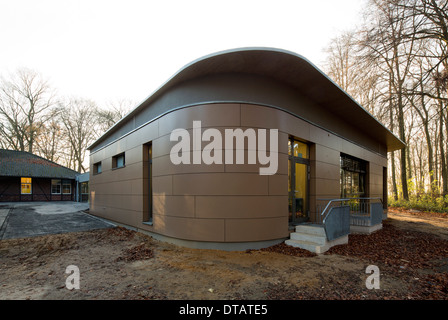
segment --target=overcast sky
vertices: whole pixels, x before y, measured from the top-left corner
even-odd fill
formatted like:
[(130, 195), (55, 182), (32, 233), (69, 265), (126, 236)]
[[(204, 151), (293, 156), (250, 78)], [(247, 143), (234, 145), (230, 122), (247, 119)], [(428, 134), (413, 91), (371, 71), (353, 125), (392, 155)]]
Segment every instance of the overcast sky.
[(113, 1), (87, 0), (0, 0), (0, 75), (6, 75), (20, 67), (31, 68), (41, 73), (61, 95), (72, 95), (92, 99), (100, 104), (121, 99), (130, 99), (138, 103), (150, 95), (183, 66), (198, 58), (218, 51), (242, 47), (273, 47), (292, 51), (302, 55), (319, 67), (324, 59), (323, 50), (332, 37), (360, 23), (360, 10), (365, 0), (316, 0), (312, 1), (298, 0), (293, 1), (279, 0), (237, 0), (215, 1), (175, 0), (143, 1), (131, 0)]

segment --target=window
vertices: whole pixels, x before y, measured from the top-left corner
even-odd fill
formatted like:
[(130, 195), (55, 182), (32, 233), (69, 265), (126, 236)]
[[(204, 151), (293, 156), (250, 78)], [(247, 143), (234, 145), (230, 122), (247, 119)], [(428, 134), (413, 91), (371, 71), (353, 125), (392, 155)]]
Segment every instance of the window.
[(81, 182), (80, 184), (80, 188), (81, 192), (79, 200), (81, 202), (88, 202), (89, 196), (89, 182), (87, 181), (85, 182)]
[(367, 163), (364, 161), (347, 155), (341, 154), (340, 160), (341, 166), (340, 170), (341, 172), (341, 198), (355, 198), (364, 197), (366, 194), (366, 181)]
[(112, 168), (114, 169), (121, 168), (125, 166), (125, 154), (123, 153), (113, 157), (112, 160)]
[(32, 194), (32, 178), (26, 178), (22, 177), (21, 180), (21, 194)]
[(102, 163), (100, 162), (96, 163), (95, 163), (93, 167), (93, 172), (94, 174), (98, 174), (102, 172)]
[(309, 148), (307, 144), (293, 139), (289, 139), (288, 142), (288, 152), (289, 156), (294, 156), (292, 157), (298, 158), (309, 159)]
[(301, 223), (309, 219), (309, 188), (310, 174), (309, 145), (291, 137), (288, 141), (288, 172), (289, 216), (289, 223), (293, 225)]
[(87, 182), (82, 182), (81, 185), (81, 194), (88, 194), (89, 192), (89, 183)]
[(54, 194), (61, 194), (61, 180), (59, 179), (52, 179), (51, 182), (51, 193)]
[(143, 145), (143, 160), (144, 172), (147, 172), (147, 176), (143, 178), (147, 181), (144, 187), (144, 192), (148, 196), (144, 199), (143, 208), (144, 206), (143, 219), (143, 223), (152, 225), (153, 221), (153, 199), (152, 176), (152, 143), (148, 143)]
[(71, 183), (68, 179), (68, 181), (63, 181), (62, 186), (62, 193), (65, 194), (71, 194)]

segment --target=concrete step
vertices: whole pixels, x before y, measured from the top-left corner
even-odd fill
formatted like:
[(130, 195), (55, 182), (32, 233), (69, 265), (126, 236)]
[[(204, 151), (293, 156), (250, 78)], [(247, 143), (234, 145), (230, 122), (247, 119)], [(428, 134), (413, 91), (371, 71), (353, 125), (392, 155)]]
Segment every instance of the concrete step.
[(323, 236), (319, 234), (320, 235), (309, 233), (295, 232), (290, 234), (290, 239), (295, 240), (311, 242), (315, 243), (322, 246), (326, 244), (327, 241), (325, 233)]
[(323, 225), (313, 224), (299, 224), (301, 225), (297, 225), (295, 228), (296, 233), (308, 234), (317, 236), (326, 237), (325, 229), (324, 229)]
[(318, 254), (323, 253), (329, 249), (326, 245), (321, 245), (317, 243), (311, 241), (299, 240), (290, 239), (285, 241), (286, 244), (291, 246), (296, 247), (313, 252)]
[(318, 254), (323, 253), (329, 249), (333, 246), (348, 243), (348, 235), (339, 238), (328, 242), (326, 235), (325, 230), (323, 225), (313, 224), (301, 224), (296, 226), (295, 231), (290, 234), (290, 239), (285, 241), (286, 244), (294, 247), (298, 247)]

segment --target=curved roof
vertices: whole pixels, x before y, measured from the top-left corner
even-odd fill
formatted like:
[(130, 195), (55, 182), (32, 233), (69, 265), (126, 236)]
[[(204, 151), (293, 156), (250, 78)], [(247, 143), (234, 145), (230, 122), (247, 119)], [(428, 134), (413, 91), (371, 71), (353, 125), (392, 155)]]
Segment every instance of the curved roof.
[[(397, 150), (402, 148), (406, 145), (343, 90), (307, 59), (295, 53), (275, 48), (239, 48), (211, 54), (198, 59), (186, 65), (175, 74), (164, 84), (137, 107), (112, 127), (88, 149), (92, 149), (103, 143), (134, 117), (149, 106), (163, 99), (181, 85), (193, 80), (223, 74), (247, 74), (257, 76), (266, 77), (299, 91), (301, 95), (319, 105), (323, 106), (333, 114), (347, 120), (354, 127), (374, 138), (381, 143), (387, 146), (387, 151)], [(171, 101), (157, 111), (157, 116), (180, 107), (182, 103), (177, 100), (175, 104)], [(287, 110), (293, 114), (293, 110)]]

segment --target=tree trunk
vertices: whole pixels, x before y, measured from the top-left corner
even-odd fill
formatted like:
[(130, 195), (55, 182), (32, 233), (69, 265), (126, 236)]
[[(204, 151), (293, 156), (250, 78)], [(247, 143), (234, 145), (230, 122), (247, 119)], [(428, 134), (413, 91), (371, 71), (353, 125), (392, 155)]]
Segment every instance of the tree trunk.
[[(444, 114), (443, 103), (440, 99), (439, 103), (440, 121), (440, 129), (439, 127), (440, 135), (440, 145), (441, 165), (442, 187), (442, 193), (444, 196), (448, 195), (448, 170), (445, 155), (446, 157), (446, 151), (444, 147), (445, 143), (443, 127), (444, 126)], [(447, 129), (448, 132), (448, 126), (446, 123)]]
[(396, 175), (395, 158), (395, 151), (392, 151), (391, 156), (391, 172), (393, 189), (394, 199), (396, 202), (398, 199), (398, 191), (396, 179)]
[[(407, 165), (406, 152), (407, 146), (401, 149), (400, 159), (401, 169), (401, 173), (402, 195), (405, 200), (409, 200), (408, 188), (407, 175)], [(405, 129), (405, 125), (403, 109), (403, 105), (402, 96), (401, 92), (398, 92), (398, 102), (399, 134), (401, 141), (406, 141)]]
[[(395, 151), (391, 151), (391, 169), (392, 183), (394, 199), (396, 202), (398, 199), (398, 191), (396, 179), (395, 157)], [(389, 113), (390, 123), (389, 128), (390, 126), (390, 131), (393, 132), (394, 128), (393, 113), (392, 94), (391, 96), (392, 88), (392, 84), (390, 80), (389, 82)]]

